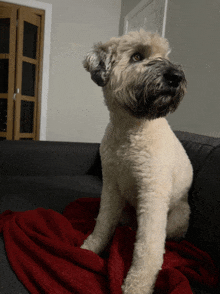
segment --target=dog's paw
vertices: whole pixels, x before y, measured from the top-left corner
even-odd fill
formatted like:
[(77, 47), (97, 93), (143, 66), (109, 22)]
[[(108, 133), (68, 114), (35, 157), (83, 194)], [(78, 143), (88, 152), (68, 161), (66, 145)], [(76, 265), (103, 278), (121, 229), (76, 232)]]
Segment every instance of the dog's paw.
[(139, 269), (137, 270), (133, 268), (130, 268), (130, 269), (125, 280), (123, 285), (122, 286), (122, 290), (123, 294), (151, 294), (153, 293), (154, 285), (154, 279), (152, 279), (147, 271), (143, 269)]
[(87, 244), (84, 242), (81, 246), (80, 248), (83, 249), (90, 250), (91, 251), (89, 244)]
[(94, 238), (92, 234), (84, 241), (84, 242), (81, 246), (80, 248), (82, 249), (86, 249), (92, 251), (97, 254), (99, 254), (101, 252), (102, 246), (101, 240), (98, 239), (98, 240)]

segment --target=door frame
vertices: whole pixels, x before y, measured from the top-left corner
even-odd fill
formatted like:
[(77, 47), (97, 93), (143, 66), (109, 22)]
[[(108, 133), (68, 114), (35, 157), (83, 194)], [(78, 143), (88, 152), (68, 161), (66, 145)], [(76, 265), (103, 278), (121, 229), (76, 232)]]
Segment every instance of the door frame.
[(47, 113), (47, 105), (49, 86), (49, 77), (50, 55), (51, 32), (52, 18), (52, 4), (45, 3), (37, 1), (23, 0), (3, 0), (3, 2), (8, 3), (40, 9), (45, 11), (44, 32), (43, 52), (42, 59), (42, 76), (39, 82), (39, 86), (40, 92), (39, 90), (40, 111), (39, 134), (39, 140), (46, 140)]

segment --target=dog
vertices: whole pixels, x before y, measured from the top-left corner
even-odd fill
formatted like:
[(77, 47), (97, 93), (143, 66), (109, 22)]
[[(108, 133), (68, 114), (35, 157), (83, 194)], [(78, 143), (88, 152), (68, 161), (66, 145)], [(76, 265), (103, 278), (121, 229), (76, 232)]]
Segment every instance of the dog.
[(102, 252), (113, 235), (127, 202), (136, 209), (137, 224), (136, 241), (134, 245), (132, 264), (122, 286), (123, 294), (152, 294), (158, 273), (162, 267), (165, 248), (165, 238), (181, 239), (187, 231), (189, 221), (190, 209), (188, 202), (188, 192), (192, 183), (193, 171), (190, 161), (183, 147), (171, 129), (165, 117), (176, 110), (186, 91), (186, 79), (181, 66), (171, 63), (167, 57), (170, 51), (168, 41), (156, 34), (141, 30), (137, 32), (131, 32), (118, 38), (111, 38), (109, 42), (95, 44), (83, 62), (84, 67), (91, 75), (92, 80), (103, 89), (104, 99), (110, 114), (110, 120), (100, 146), (100, 151), (102, 164), (103, 184), (100, 207), (94, 230), (84, 242), (81, 248), (93, 251), (98, 254)]

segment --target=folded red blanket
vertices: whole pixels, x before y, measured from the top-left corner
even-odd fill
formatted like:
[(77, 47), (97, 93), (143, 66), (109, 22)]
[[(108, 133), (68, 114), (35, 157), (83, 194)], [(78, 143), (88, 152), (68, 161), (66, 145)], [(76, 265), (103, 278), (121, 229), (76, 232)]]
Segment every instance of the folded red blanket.
[[(135, 232), (128, 227), (117, 227), (115, 234), (111, 242), (101, 256), (87, 250), (79, 249), (84, 239), (92, 232), (99, 209), (99, 199), (89, 198), (84, 198), (69, 204), (62, 215), (54, 211), (41, 208), (23, 212), (17, 212), (7, 211), (0, 215), (0, 232), (3, 232), (5, 247), (9, 261), (18, 278), (31, 293), (61, 293), (99, 294), (108, 293), (117, 294), (121, 293), (121, 286), (131, 264)], [(218, 274), (212, 260), (207, 253), (203, 252), (186, 241), (178, 243), (168, 241), (166, 245), (166, 250), (163, 267), (158, 276), (155, 288), (155, 293), (178, 294), (192, 294), (189, 282), (197, 282), (211, 287), (216, 285), (218, 281)]]

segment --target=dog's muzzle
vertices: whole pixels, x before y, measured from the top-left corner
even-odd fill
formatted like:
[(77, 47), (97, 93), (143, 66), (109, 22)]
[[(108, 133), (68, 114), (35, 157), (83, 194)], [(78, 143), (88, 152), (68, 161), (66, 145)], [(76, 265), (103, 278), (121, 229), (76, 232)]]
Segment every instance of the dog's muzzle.
[(144, 118), (152, 119), (165, 116), (169, 113), (174, 111), (178, 106), (184, 95), (186, 86), (186, 81), (184, 73), (181, 67), (173, 64), (168, 60), (160, 58), (151, 61), (146, 64), (146, 70), (143, 76), (141, 76), (137, 84), (130, 86), (130, 91), (134, 90), (135, 101), (131, 101), (125, 105), (126, 109), (133, 115), (138, 118)]

